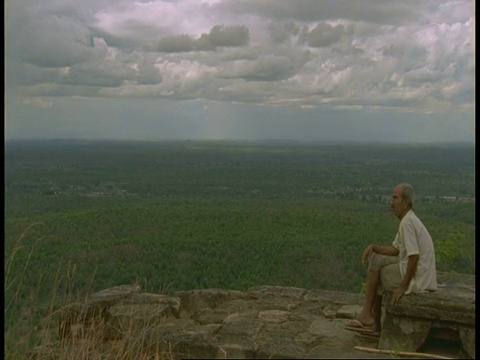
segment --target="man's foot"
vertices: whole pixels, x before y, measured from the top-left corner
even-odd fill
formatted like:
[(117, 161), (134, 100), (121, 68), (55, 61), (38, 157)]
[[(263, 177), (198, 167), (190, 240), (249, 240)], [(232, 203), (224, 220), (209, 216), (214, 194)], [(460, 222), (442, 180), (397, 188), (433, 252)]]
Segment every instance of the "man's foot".
[(352, 327), (356, 327), (360, 328), (367, 327), (372, 327), (374, 324), (373, 318), (371, 322), (366, 322), (362, 321), (359, 319), (355, 319), (348, 323), (347, 326)]
[(375, 328), (372, 324), (372, 326), (351, 326), (347, 325), (345, 328), (345, 330), (347, 330), (362, 333), (371, 333), (375, 332)]
[(365, 324), (358, 319), (354, 319), (348, 323), (347, 324), (345, 328), (346, 330), (365, 333), (380, 333), (381, 329), (381, 328), (372, 322), (372, 324)]

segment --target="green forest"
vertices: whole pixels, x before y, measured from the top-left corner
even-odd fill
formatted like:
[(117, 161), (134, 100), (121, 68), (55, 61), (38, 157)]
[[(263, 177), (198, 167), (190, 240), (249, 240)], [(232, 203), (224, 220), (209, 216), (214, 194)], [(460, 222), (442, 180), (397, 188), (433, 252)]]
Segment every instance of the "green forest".
[(417, 193), (415, 211), (427, 227), (435, 243), (438, 270), (475, 274), (475, 153), (473, 145), (378, 145), (265, 142), (180, 141), (174, 142), (113, 142), (53, 140), (49, 141), (8, 141), (5, 146), (5, 297), (6, 329), (19, 319), (34, 319), (71, 298), (116, 285), (140, 282), (144, 291), (162, 293), (203, 288), (244, 289), (258, 285), (275, 285), (357, 292), (361, 291), (367, 273), (359, 261), (364, 248), (371, 243), (387, 245), (394, 240), (399, 220), (388, 210), (393, 186), (403, 182), (411, 182)]

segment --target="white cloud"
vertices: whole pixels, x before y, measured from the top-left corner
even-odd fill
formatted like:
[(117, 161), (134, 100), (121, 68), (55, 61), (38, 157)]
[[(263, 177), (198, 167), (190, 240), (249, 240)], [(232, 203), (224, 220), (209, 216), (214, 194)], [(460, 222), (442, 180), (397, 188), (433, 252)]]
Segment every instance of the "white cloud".
[(52, 108), (53, 106), (53, 102), (51, 101), (45, 100), (41, 98), (37, 97), (33, 97), (31, 98), (26, 98), (22, 99), (22, 104), (25, 105), (38, 108)]

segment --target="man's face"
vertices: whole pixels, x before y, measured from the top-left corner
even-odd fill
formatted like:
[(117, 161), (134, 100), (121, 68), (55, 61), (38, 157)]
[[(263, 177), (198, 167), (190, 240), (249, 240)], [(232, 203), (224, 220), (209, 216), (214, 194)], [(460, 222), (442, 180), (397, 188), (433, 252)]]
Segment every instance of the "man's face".
[(391, 209), (392, 211), (397, 217), (402, 218), (408, 210), (407, 202), (406, 199), (403, 199), (402, 194), (402, 187), (396, 187), (393, 192), (391, 202)]

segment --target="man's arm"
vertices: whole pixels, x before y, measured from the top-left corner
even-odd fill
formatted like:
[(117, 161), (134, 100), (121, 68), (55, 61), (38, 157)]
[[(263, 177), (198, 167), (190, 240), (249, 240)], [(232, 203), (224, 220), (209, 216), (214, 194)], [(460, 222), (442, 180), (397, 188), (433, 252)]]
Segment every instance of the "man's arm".
[(397, 248), (392, 245), (388, 246), (384, 246), (372, 245), (373, 249), (373, 252), (384, 255), (391, 256), (396, 256), (399, 254), (399, 250)]
[(408, 260), (406, 273), (402, 283), (399, 288), (398, 288), (393, 292), (390, 304), (395, 305), (399, 300), (405, 293), (416, 271), (419, 258), (419, 254), (416, 255), (412, 255), (408, 257)]
[(391, 256), (396, 256), (399, 254), (399, 250), (392, 245), (388, 246), (371, 245), (367, 247), (362, 256), (362, 266), (365, 265), (366, 260), (371, 256), (374, 252), (382, 255)]

